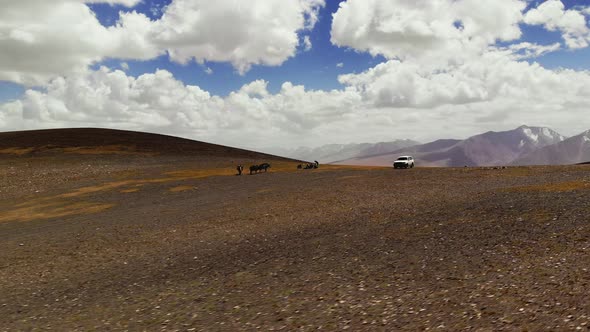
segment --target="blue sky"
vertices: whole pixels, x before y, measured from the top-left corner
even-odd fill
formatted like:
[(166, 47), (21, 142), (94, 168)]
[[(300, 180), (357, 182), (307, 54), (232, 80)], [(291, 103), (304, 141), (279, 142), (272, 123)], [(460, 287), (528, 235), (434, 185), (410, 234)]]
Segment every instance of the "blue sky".
[[(204, 87), (213, 94), (224, 96), (238, 89), (243, 85), (258, 79), (263, 79), (269, 82), (269, 92), (278, 92), (283, 82), (288, 81), (298, 85), (304, 85), (310, 89), (337, 89), (343, 87), (338, 81), (338, 74), (361, 72), (384, 60), (381, 56), (374, 57), (369, 54), (335, 46), (330, 43), (330, 32), (332, 20), (332, 15), (338, 8), (340, 1), (326, 1), (326, 6), (320, 10), (320, 19), (309, 36), (313, 46), (311, 50), (307, 51), (300, 49), (296, 55), (277, 67), (263, 66), (255, 66), (244, 75), (239, 75), (230, 63), (208, 62), (203, 65), (192, 62), (186, 65), (181, 65), (168, 61), (167, 56), (163, 55), (157, 59), (148, 61), (127, 61), (130, 69), (128, 73), (135, 76), (158, 69), (166, 69), (173, 73), (176, 78), (180, 79), (187, 84)], [(91, 6), (102, 24), (106, 26), (115, 24), (121, 10), (125, 11), (134, 10), (144, 13), (153, 19), (157, 19), (161, 16), (161, 12), (154, 13), (150, 8), (164, 8), (170, 1), (156, 1), (146, 1), (135, 8), (129, 9), (120, 5), (114, 6), (107, 4), (96, 4)], [(95, 65), (104, 65), (115, 68), (119, 66), (121, 61), (117, 60), (109, 60)], [(213, 73), (208, 75), (205, 71), (206, 67), (212, 69)], [(337, 67), (338, 63), (343, 63), (343, 67)]]
[[(147, 72), (153, 72), (157, 69), (165, 69), (173, 73), (175, 77), (188, 84), (202, 87), (216, 95), (224, 96), (250, 82), (259, 79), (263, 79), (269, 82), (269, 91), (276, 93), (285, 81), (304, 85), (309, 89), (319, 89), (326, 90), (343, 88), (338, 81), (338, 75), (349, 73), (359, 73), (385, 60), (382, 56), (374, 57), (367, 53), (335, 46), (330, 41), (330, 32), (332, 21), (332, 14), (336, 12), (341, 0), (328, 0), (320, 12), (320, 18), (310, 35), (313, 46), (310, 51), (299, 50), (297, 54), (278, 67), (264, 66), (255, 66), (244, 75), (239, 75), (230, 63), (208, 62), (203, 65), (193, 62), (183, 65), (169, 61), (167, 56), (163, 55), (153, 60), (141, 61), (110, 59), (94, 64), (94, 68), (105, 66), (118, 69), (123, 61), (129, 65), (128, 75), (137, 76)], [(169, 4), (171, 0), (145, 0), (133, 8), (127, 8), (123, 5), (99, 4), (89, 5), (103, 26), (113, 26), (119, 18), (119, 12), (134, 11), (142, 13), (154, 20), (161, 18), (163, 8)], [(548, 68), (569, 68), (577, 70), (590, 70), (590, 49), (585, 48), (578, 50), (565, 49), (528, 60), (537, 62)], [(560, 31), (548, 31), (540, 26), (522, 25), (523, 37), (521, 39), (541, 44), (550, 44), (561, 41)], [(21, 85), (6, 81), (0, 81), (0, 102), (19, 98), (25, 90)], [(587, 4), (582, 0), (562, 0), (568, 9)], [(214, 73), (208, 74), (204, 71), (209, 67)], [(529, 7), (534, 7), (539, 1), (529, 3)], [(341, 62), (343, 67), (336, 67)]]
[[(158, 69), (165, 69), (171, 71), (175, 77), (188, 84), (203, 87), (214, 94), (223, 96), (254, 80), (263, 79), (269, 82), (269, 91), (276, 93), (285, 81), (304, 85), (308, 88), (326, 90), (343, 88), (338, 81), (338, 75), (349, 73), (358, 73), (366, 70), (385, 60), (382, 56), (372, 56), (365, 52), (360, 52), (347, 48), (337, 47), (330, 42), (330, 33), (332, 22), (332, 14), (337, 11), (341, 0), (328, 0), (320, 12), (320, 19), (310, 35), (313, 48), (309, 51), (299, 50), (296, 56), (289, 59), (279, 67), (255, 66), (244, 75), (240, 75), (229, 63), (208, 62), (204, 65), (193, 63), (182, 65), (170, 62), (165, 55), (151, 61), (126, 61), (130, 66), (129, 74), (135, 76)], [(578, 70), (590, 69), (590, 49), (570, 51), (565, 49), (530, 60), (535, 61), (549, 68), (570, 68)], [(170, 3), (170, 1), (146, 0), (135, 8), (129, 9), (120, 5), (96, 4), (91, 6), (101, 23), (106, 26), (114, 24), (118, 18), (119, 12), (133, 10), (144, 13), (154, 20), (161, 16), (161, 12), (154, 14), (150, 8), (162, 8)], [(561, 34), (557, 31), (548, 31), (542, 27), (522, 25), (523, 35), (522, 39), (541, 44), (550, 44), (561, 41)], [(95, 65), (104, 65), (114, 68), (119, 67), (121, 60), (109, 60)], [(585, 4), (583, 0), (562, 1), (569, 8)], [(213, 69), (213, 74), (204, 73), (207, 67)], [(535, 2), (530, 2), (529, 7), (535, 6)], [(342, 62), (342, 67), (336, 66)]]
[[(589, 3), (581, 0), (499, 0), (492, 2), (462, 0), (463, 11), (450, 7), (458, 1), (442, 0), (438, 4), (449, 3), (449, 12), (435, 12), (426, 5), (397, 0), (367, 2), (362, 0), (258, 0), (250, 2), (189, 0), (94, 0), (92, 4), (62, 0), (53, 2), (30, 0), (36, 11), (18, 2), (10, 3), (12, 16), (0, 16), (0, 36), (7, 35), (13, 39), (0, 39), (0, 49), (9, 50), (7, 58), (0, 55), (0, 128), (4, 130), (64, 126), (96, 126), (164, 132), (240, 146), (243, 137), (263, 130), (291, 145), (384, 140), (411, 133), (413, 139), (425, 140), (442, 136), (464, 136), (484, 130), (498, 130), (526, 124), (551, 126), (567, 135), (590, 126), (585, 121), (578, 121), (584, 100), (579, 100), (590, 81), (590, 52)], [(142, 86), (129, 83), (130, 95), (120, 95), (116, 90), (123, 84), (101, 74), (102, 68), (111, 73), (121, 69), (131, 79), (145, 77)], [(526, 51), (543, 50), (542, 55), (522, 58), (516, 52), (494, 59), (492, 50), (512, 47), (527, 42)], [(234, 22), (205, 17), (237, 5), (252, 7)], [(440, 27), (434, 20), (450, 18), (458, 20), (424, 40), (415, 33), (425, 26)], [(230, 30), (247, 29), (260, 24), (253, 41), (236, 39), (236, 46), (225, 43), (238, 37)], [(255, 84), (239, 98), (231, 99), (229, 95), (257, 80), (268, 82), (265, 88)], [(247, 15), (263, 13), (266, 5), (278, 13), (259, 20)], [(200, 64), (192, 60), (184, 65), (175, 60), (184, 52), (186, 56), (205, 59)], [(195, 95), (188, 85), (197, 87), (220, 100)], [(479, 32), (473, 35), (457, 21), (471, 22)], [(169, 73), (171, 77), (149, 78), (159, 69)], [(461, 129), (449, 135), (447, 126), (461, 122)], [(290, 85), (286, 91), (280, 90), (285, 82), (306, 87), (300, 91)], [(199, 33), (204, 28), (220, 35), (209, 38)], [(234, 124), (224, 112), (239, 112)], [(318, 16), (312, 28), (307, 27), (316, 9)], [(302, 40), (307, 37), (313, 46), (307, 51)], [(283, 52), (279, 57), (271, 51), (275, 46)], [(286, 20), (278, 25), (269, 24), (268, 20)], [(235, 57), (236, 50), (253, 53)], [(514, 39), (514, 26), (523, 34)], [(347, 75), (345, 85), (339, 82), (340, 75)], [(345, 33), (334, 35), (333, 25)], [(499, 91), (501, 84), (517, 84)], [(385, 30), (371, 30), (383, 23)], [(171, 7), (174, 14), (163, 20)], [(180, 81), (183, 86), (175, 86), (170, 80)], [(198, 48), (213, 44), (214, 50)], [(538, 97), (540, 93), (548, 99), (541, 102)], [(296, 24), (298, 15), (307, 18)], [(47, 32), (37, 29), (45, 23)], [(502, 72), (506, 68), (523, 72)], [(361, 128), (352, 138), (349, 132)], [(293, 34), (299, 42), (289, 41)], [(472, 40), (486, 40), (487, 45)], [(198, 16), (202, 24), (192, 20)]]

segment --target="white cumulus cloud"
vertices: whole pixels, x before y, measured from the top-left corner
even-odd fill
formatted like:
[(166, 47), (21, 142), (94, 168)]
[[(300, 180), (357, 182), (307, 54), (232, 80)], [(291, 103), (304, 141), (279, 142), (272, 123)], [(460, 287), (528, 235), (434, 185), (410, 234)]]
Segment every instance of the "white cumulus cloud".
[(0, 106), (1, 121), (0, 130), (8, 130), (12, 128), (27, 128), (100, 126), (128, 129), (158, 131), (234, 145), (246, 145), (240, 140), (244, 135), (253, 137), (248, 143), (251, 147), (257, 140), (263, 142), (274, 137), (292, 137), (319, 127), (352, 111), (361, 99), (353, 90), (311, 91), (288, 82), (283, 84), (279, 93), (271, 94), (267, 89), (267, 82), (260, 80), (252, 82), (224, 98), (213, 95), (197, 86), (187, 85), (176, 79), (170, 72), (163, 70), (144, 74), (136, 78), (128, 75), (120, 70), (113, 70), (103, 67), (98, 70), (53, 79), (44, 91), (29, 89), (20, 100)]
[(140, 3), (143, 0), (83, 0), (78, 2), (89, 3), (106, 3), (112, 5), (122, 5), (128, 7), (132, 7)]
[(368, 52), (374, 55), (382, 55), (390, 59), (426, 58), (443, 63), (467, 61), (464, 59), (478, 54), (497, 41), (510, 41), (520, 38), (521, 32), (519, 26), (526, 3), (520, 0), (501, 0), (491, 1), (469, 0), (418, 0), (414, 1), (400, 0), (385, 1), (373, 0), (348, 0), (340, 4), (337, 12), (333, 15), (332, 34), (331, 40), (335, 45)]
[(82, 72), (90, 65), (107, 58), (147, 60), (166, 53), (172, 61), (183, 63), (193, 60), (202, 63), (206, 61), (231, 62), (240, 73), (244, 73), (253, 65), (277, 66), (295, 55), (300, 42), (299, 33), (313, 28), (318, 18), (318, 11), (324, 4), (324, 0), (276, 0), (245, 2), (229, 0), (206, 1), (202, 0), (174, 0), (165, 8), (161, 18), (153, 21), (143, 14), (135, 12), (121, 12), (118, 20), (114, 26), (106, 27), (101, 24), (87, 4), (92, 3), (118, 4), (131, 7), (138, 4), (139, 0), (57, 0), (53, 1), (37, 0), (7, 1), (3, 0), (0, 4), (0, 79), (28, 85), (40, 85), (54, 77)]
[[(16, 46), (0, 54), (0, 79), (49, 81), (39, 89), (28, 89), (21, 99), (0, 105), (0, 130), (92, 126), (161, 132), (242, 147), (258, 148), (273, 145), (293, 146), (409, 138), (421, 140), (465, 136), (493, 129), (501, 130), (528, 123), (551, 126), (567, 135), (590, 128), (590, 122), (585, 121), (590, 97), (590, 71), (551, 70), (531, 61), (524, 61), (559, 49), (561, 44), (540, 45), (522, 40), (519, 24), (549, 21), (523, 17), (526, 2), (517, 0), (478, 1), (474, 0), (346, 0), (334, 15), (331, 40), (335, 45), (386, 57), (386, 61), (364, 71), (339, 76), (342, 88), (328, 91), (308, 89), (285, 81), (278, 92), (270, 92), (266, 80), (253, 81), (223, 97), (212, 94), (204, 87), (187, 85), (164, 69), (133, 77), (123, 71), (103, 68), (92, 72), (87, 65), (107, 55), (119, 58), (149, 58), (166, 52), (176, 62), (198, 61), (207, 72), (207, 61), (231, 62), (241, 73), (254, 64), (278, 65), (304, 48), (323, 1), (301, 0), (270, 1), (268, 9), (245, 2), (229, 13), (232, 24), (219, 27), (221, 13), (231, 1), (212, 2), (175, 0), (156, 22), (135, 12), (123, 13), (115, 27), (101, 27), (82, 1), (59, 0), (56, 6), (45, 6), (46, 15), (30, 14), (44, 24), (55, 23), (42, 31), (24, 16), (21, 5), (34, 0), (25, 0), (10, 14), (0, 10), (0, 17), (14, 16), (8, 25), (0, 25), (0, 46)], [(73, 28), (72, 40), (56, 35), (64, 14), (58, 11), (60, 7), (78, 11), (68, 27)], [(78, 38), (82, 33), (97, 38)], [(18, 18), (30, 23), (17, 25)], [(134, 45), (132, 50), (120, 45)]]
[(524, 22), (531, 25), (542, 25), (547, 29), (551, 31), (560, 31), (568, 47), (573, 49), (589, 47), (590, 38), (590, 30), (587, 24), (586, 18), (583, 10), (570, 9), (566, 10), (565, 6), (561, 0), (549, 0), (544, 2), (537, 7), (528, 11), (524, 18)]
[(503, 50), (508, 50), (511, 56), (517, 59), (521, 59), (536, 58), (549, 53), (557, 51), (561, 49), (560, 43), (555, 43), (548, 45), (541, 45), (533, 43), (527, 42), (523, 42), (516, 44), (511, 44), (510, 46), (498, 49)]
[[(298, 32), (307, 29), (311, 29), (317, 21), (317, 12), (324, 4), (324, 0), (292, 0), (242, 1), (175, 0), (168, 6), (161, 19), (153, 24), (151, 31), (153, 41), (161, 48), (165, 49), (173, 61), (184, 63), (194, 60), (200, 63), (208, 61), (231, 62), (240, 73), (248, 71), (252, 65), (279, 65), (295, 54), (299, 41)], [(305, 43), (305, 47), (311, 44)]]
[(491, 52), (479, 61), (441, 71), (435, 67), (428, 67), (391, 60), (361, 73), (340, 76), (344, 88), (330, 91), (308, 90), (303, 86), (285, 82), (277, 93), (270, 93), (267, 81), (259, 80), (247, 84), (225, 97), (215, 96), (199, 86), (186, 85), (164, 69), (134, 78), (119, 70), (101, 69), (52, 80), (45, 90), (27, 90), (23, 98), (0, 106), (0, 130), (7, 130), (56, 127), (107, 127), (167, 133), (241, 147), (258, 148), (273, 145), (291, 146), (314, 145), (333, 142), (370, 141), (398, 138), (429, 139), (453, 136), (462, 137), (494, 128), (505, 129), (541, 119), (543, 123), (571, 135), (589, 126), (584, 120), (590, 98), (590, 73), (570, 70), (548, 70), (539, 65), (507, 58), (502, 52)]
[[(147, 18), (142, 19), (135, 15), (124, 15), (117, 26), (107, 28), (101, 25), (92, 11), (81, 1), (68, 1), (64, 0), (50, 1), (26, 0), (22, 1), (3, 1), (0, 15), (0, 79), (31, 85), (42, 84), (53, 77), (84, 71), (91, 64), (107, 57), (147, 59), (158, 54), (139, 34), (150, 22)], [(135, 2), (122, 2), (131, 5)]]

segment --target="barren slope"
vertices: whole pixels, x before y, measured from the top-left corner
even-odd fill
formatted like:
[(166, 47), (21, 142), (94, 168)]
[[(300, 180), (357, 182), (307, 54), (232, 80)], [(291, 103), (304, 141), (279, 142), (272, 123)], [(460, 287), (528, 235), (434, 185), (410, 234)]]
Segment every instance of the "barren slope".
[(0, 156), (5, 155), (45, 155), (52, 154), (56, 155), (67, 154), (99, 154), (106, 155), (110, 154), (163, 155), (176, 155), (189, 156), (264, 159), (285, 160), (291, 160), (262, 153), (164, 135), (130, 131), (92, 128), (75, 128), (8, 132), (0, 133)]
[(274, 162), (270, 173), (238, 177), (223, 166), (227, 159), (202, 162), (200, 157), (114, 155), (107, 158), (58, 159), (47, 157), (15, 157), (0, 159), (1, 181), (0, 224), (0, 326), (7, 331), (39, 329), (70, 330), (181, 330), (214, 331), (270, 329), (297, 330), (442, 330), (562, 330), (588, 327), (590, 275), (585, 271), (590, 264), (590, 231), (587, 202), (590, 198), (588, 166), (549, 168), (511, 168), (504, 170), (464, 169), (423, 169), (405, 170), (327, 167), (312, 171), (296, 171), (291, 163)]

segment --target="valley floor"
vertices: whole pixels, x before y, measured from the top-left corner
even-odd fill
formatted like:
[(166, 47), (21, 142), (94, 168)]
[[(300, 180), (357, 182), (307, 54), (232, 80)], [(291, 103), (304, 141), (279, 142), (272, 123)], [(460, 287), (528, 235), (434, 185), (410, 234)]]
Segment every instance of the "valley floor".
[(119, 158), (53, 162), (15, 160), (2, 161), (0, 201), (0, 331), (39, 329), (72, 330), (178, 330), (199, 331), (268, 330), (447, 330), (587, 330), (590, 325), (590, 216), (590, 170), (587, 166), (512, 168), (500, 170), (476, 168), (395, 170), (387, 168), (326, 167), (311, 171), (296, 171), (291, 164), (280, 165), (267, 174), (234, 176), (232, 168), (222, 169), (223, 160), (208, 168), (191, 159), (163, 160)]

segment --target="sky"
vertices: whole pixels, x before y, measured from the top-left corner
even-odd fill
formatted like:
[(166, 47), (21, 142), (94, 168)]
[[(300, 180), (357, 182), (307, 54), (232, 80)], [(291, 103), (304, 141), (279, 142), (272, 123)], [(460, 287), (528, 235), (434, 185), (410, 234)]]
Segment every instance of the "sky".
[(461, 138), (491, 130), (507, 130), (523, 125), (551, 127), (567, 137), (590, 129), (588, 110), (590, 103), (590, 3), (586, 0), (557, 0), (537, 1), (515, 0), (221, 0), (0, 0), (0, 131), (73, 127), (96, 127), (135, 130), (162, 133), (233, 146), (261, 150), (273, 147), (292, 148), (337, 143), (373, 142), (411, 139), (425, 142), (441, 138)]

